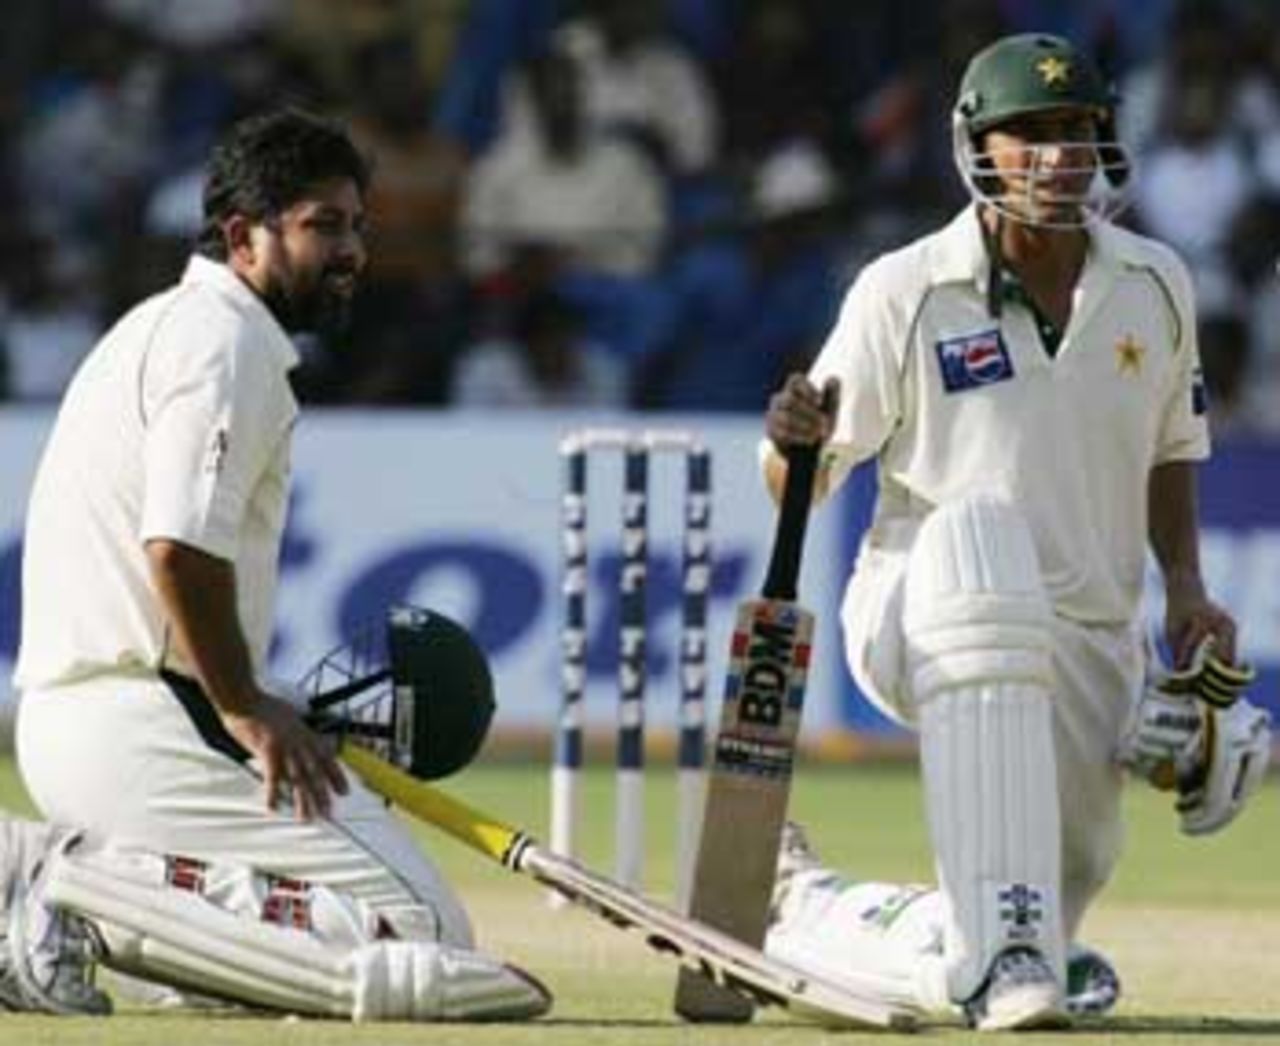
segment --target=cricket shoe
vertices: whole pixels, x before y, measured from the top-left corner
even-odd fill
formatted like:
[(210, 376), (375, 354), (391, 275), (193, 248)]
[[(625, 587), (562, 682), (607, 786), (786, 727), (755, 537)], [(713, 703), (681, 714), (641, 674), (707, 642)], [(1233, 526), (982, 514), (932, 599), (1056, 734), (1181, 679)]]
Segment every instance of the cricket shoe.
[(825, 870), (821, 860), (809, 840), (802, 826), (792, 821), (787, 821), (783, 824), (775, 882), (789, 879), (802, 872)]
[(1050, 965), (1040, 953), (1028, 947), (1014, 947), (1001, 952), (992, 963), (987, 979), (974, 997), (964, 1004), (965, 1015), (969, 1025), (981, 1031), (1047, 1029), (1069, 1027), (1070, 1019), (1064, 1007), (1061, 991)]
[(1073, 945), (1068, 949), (1067, 966), (1067, 987), (1065, 1005), (1067, 1012), (1074, 1017), (1096, 1017), (1112, 1011), (1118, 1001), (1122, 992), (1119, 976), (1111, 962), (1098, 952), (1081, 945)]
[(805, 889), (821, 883), (836, 881), (840, 877), (822, 862), (810, 842), (804, 829), (798, 823), (786, 821), (783, 827), (769, 912), (769, 925), (773, 926), (780, 921), (789, 898), (796, 893), (802, 883)]
[(63, 1015), (106, 1015), (112, 1011), (111, 998), (94, 984), (94, 969), (104, 950), (100, 939), (89, 922), (77, 915), (45, 903), (40, 896), (41, 868), (37, 867), (31, 883), (23, 884), (16, 879), (11, 885), (7, 902), (8, 916), (0, 943), (0, 1001), (7, 1009)]

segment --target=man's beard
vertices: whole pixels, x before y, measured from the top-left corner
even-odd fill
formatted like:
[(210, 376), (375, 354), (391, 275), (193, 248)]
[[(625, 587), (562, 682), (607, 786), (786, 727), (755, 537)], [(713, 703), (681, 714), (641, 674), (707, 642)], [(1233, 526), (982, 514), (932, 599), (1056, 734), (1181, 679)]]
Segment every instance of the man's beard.
[(263, 294), (264, 302), (286, 332), (290, 333), (309, 332), (324, 336), (334, 336), (343, 333), (350, 324), (351, 298), (328, 287), (325, 280), (341, 270), (325, 270), (309, 288), (288, 290), (281, 281), (273, 281)]

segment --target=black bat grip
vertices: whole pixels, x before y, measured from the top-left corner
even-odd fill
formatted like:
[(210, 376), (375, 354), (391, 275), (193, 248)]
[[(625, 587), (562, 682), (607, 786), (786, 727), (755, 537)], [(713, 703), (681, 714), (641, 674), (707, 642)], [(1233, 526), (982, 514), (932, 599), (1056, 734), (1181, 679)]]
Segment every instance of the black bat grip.
[(772, 551), (762, 594), (766, 599), (795, 600), (804, 538), (811, 507), (820, 449), (820, 443), (787, 447), (784, 451), (788, 466)]

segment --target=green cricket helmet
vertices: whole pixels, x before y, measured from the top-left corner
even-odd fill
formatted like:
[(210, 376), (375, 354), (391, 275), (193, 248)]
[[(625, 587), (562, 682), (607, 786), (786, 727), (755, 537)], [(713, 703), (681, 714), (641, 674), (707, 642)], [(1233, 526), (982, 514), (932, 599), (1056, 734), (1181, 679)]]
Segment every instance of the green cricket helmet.
[(473, 761), (485, 738), (495, 709), (493, 681), (486, 656), (466, 629), (443, 614), (417, 606), (393, 605), (385, 615), (358, 628), (347, 643), (330, 652), (300, 681), (299, 688), (308, 701), (310, 723), (321, 732), (337, 734), (374, 750), (418, 778), (432, 780), (452, 774)]
[[(1092, 217), (1114, 217), (1126, 204), (1132, 164), (1115, 134), (1116, 98), (1096, 65), (1069, 40), (1040, 32), (1003, 37), (974, 56), (963, 75), (953, 113), (953, 145), (957, 168), (974, 199), (1019, 222), (1054, 227), (1080, 227)], [(993, 173), (993, 157), (983, 146), (985, 132), (1034, 115), (1065, 109), (1085, 111), (1092, 120), (1093, 138), (1079, 141), (1029, 142), (1023, 151), (1022, 190), (1012, 193)], [(1063, 191), (1064, 176), (1084, 185), (1080, 191)], [(1066, 167), (1062, 157), (1087, 156)], [(1046, 189), (1051, 180), (1059, 188)]]

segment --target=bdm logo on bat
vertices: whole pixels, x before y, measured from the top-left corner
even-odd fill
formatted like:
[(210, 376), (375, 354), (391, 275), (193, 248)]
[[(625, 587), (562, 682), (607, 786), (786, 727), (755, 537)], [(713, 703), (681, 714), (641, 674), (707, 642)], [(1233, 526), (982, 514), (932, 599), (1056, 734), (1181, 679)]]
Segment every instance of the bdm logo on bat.
[(761, 614), (759, 608), (748, 608), (739, 620), (732, 644), (732, 670), (727, 680), (725, 701), (736, 702), (736, 725), (741, 728), (779, 729), (790, 705), (788, 694), (795, 689), (797, 672), (802, 679), (808, 665), (810, 647), (797, 632), (802, 617), (788, 607), (775, 614)]

